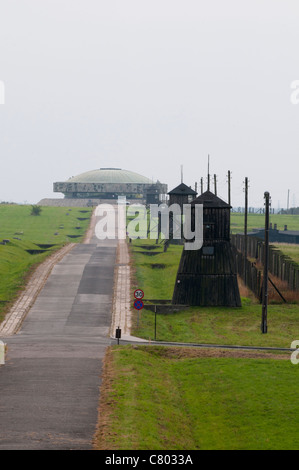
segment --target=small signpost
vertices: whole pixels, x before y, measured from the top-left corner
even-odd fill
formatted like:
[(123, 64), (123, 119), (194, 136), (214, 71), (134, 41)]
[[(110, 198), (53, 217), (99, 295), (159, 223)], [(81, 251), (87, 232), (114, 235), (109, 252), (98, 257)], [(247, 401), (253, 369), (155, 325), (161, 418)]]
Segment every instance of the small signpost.
[[(138, 313), (144, 306), (144, 304), (142, 300), (141, 300), (144, 296), (144, 294), (143, 290), (140, 289), (136, 289), (134, 292), (134, 296), (136, 300), (134, 302), (134, 307), (137, 311)], [(137, 316), (137, 328), (139, 325), (139, 313)]]
[(118, 345), (119, 344), (119, 340), (121, 337), (121, 328), (120, 330), (119, 325), (117, 329), (116, 327), (116, 334), (115, 336), (118, 341)]

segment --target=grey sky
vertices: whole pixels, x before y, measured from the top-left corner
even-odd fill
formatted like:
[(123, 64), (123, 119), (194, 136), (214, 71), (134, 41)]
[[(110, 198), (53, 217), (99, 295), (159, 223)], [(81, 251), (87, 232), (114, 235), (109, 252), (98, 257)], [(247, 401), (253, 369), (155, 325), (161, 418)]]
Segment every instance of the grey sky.
[(208, 153), (211, 159), (211, 173), (218, 176), (218, 194), (227, 199), (227, 171), (232, 170), (232, 203), (236, 206), (244, 204), (243, 182), (246, 175), (250, 180), (249, 205), (262, 206), (264, 190), (271, 192), (273, 206), (285, 207), (290, 188), (290, 203), (299, 205), (299, 106), (290, 103), (291, 82), (299, 79), (299, 0), (81, 0), (0, 0), (0, 79), (5, 83), (5, 104), (0, 106), (0, 200), (35, 203), (44, 197), (61, 197), (52, 192), (52, 183), (95, 168), (113, 166), (127, 169), (167, 183), (170, 189), (180, 183), (180, 164), (184, 165), (184, 182), (191, 186), (203, 176), (206, 180)]

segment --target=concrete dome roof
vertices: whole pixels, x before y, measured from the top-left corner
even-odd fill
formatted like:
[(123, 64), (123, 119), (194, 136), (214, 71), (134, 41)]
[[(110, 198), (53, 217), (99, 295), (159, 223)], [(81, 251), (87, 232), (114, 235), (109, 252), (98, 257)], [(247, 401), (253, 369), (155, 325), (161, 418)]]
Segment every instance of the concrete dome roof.
[(153, 184), (152, 180), (148, 178), (133, 172), (127, 170), (123, 170), (119, 168), (102, 168), (86, 172), (74, 177), (69, 178), (68, 183), (122, 183), (145, 184)]

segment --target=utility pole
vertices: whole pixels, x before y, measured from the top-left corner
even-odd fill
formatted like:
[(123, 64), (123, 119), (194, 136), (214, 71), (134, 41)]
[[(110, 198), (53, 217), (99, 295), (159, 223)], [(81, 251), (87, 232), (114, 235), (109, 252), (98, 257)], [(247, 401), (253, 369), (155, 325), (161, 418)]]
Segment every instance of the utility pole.
[(263, 334), (267, 333), (267, 319), (268, 297), (268, 282), (269, 260), (269, 216), (270, 196), (269, 192), (264, 192), (265, 202), (265, 207), (266, 205), (265, 214), (265, 229), (264, 262), (264, 268), (263, 291), (262, 315), (261, 330)]
[(288, 189), (287, 204), (287, 210), (289, 210), (289, 200), (290, 190)]
[(231, 205), (231, 173), (229, 169), (228, 172), (228, 204)]
[(247, 272), (246, 268), (247, 262), (247, 246), (248, 242), (247, 237), (247, 232), (248, 212), (248, 179), (246, 176), (245, 181), (245, 209), (244, 228), (244, 245), (245, 243), (244, 251), (244, 282), (246, 286), (247, 278)]
[(209, 163), (209, 154), (208, 156), (208, 173), (207, 177), (208, 175), (207, 184), (207, 190), (210, 191), (210, 178)]
[(214, 176), (214, 193), (217, 197), (217, 177), (215, 173)]
[(201, 176), (201, 194), (203, 194), (203, 179)]

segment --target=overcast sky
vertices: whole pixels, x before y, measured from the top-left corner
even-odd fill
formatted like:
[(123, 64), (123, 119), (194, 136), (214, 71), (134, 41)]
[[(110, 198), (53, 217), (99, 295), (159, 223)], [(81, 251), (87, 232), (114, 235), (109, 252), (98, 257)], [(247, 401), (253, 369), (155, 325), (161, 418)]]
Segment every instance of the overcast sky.
[(259, 207), (264, 203), (264, 191), (270, 191), (273, 207), (286, 207), (288, 190), (290, 190), (290, 205), (299, 205), (299, 104), (291, 104), (291, 83), (299, 78), (299, 0), (5, 0), (0, 0), (0, 79), (5, 86), (5, 104), (0, 104), (0, 200), (34, 203), (45, 197), (62, 197), (52, 191), (53, 182), (61, 181), (83, 172), (103, 167), (118, 167), (133, 171), (168, 184), (169, 190), (180, 183), (182, 164), (185, 183), (192, 186), (203, 177), (206, 185), (207, 155), (211, 155), (210, 172), (217, 175), (219, 195), (227, 200), (227, 171), (232, 171), (232, 202), (234, 206), (244, 205), (244, 178), (249, 177), (249, 205)]

